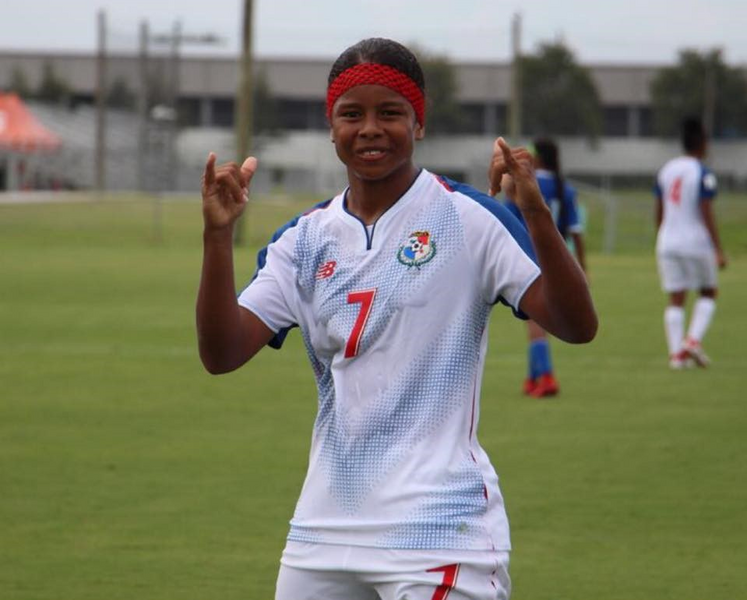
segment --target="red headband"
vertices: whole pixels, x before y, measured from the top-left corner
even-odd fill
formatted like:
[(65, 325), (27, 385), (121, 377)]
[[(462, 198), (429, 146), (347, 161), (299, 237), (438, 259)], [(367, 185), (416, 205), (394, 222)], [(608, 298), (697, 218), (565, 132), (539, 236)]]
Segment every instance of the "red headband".
[(394, 68), (389, 66), (373, 63), (361, 63), (340, 73), (328, 87), (326, 109), (327, 107), (327, 117), (331, 120), (333, 106), (339, 97), (353, 87), (360, 85), (381, 85), (389, 88), (406, 98), (413, 107), (418, 123), (424, 126), (425, 112), (425, 100), (423, 92), (410, 77)]

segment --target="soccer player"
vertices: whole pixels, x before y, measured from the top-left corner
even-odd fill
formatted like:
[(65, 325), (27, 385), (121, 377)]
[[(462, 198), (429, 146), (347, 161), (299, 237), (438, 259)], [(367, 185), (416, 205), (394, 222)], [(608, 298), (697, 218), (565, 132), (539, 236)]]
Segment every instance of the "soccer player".
[[(576, 190), (564, 180), (560, 166), (559, 146), (552, 140), (547, 138), (539, 138), (533, 141), (535, 172), (540, 191), (550, 210), (557, 227), (562, 237), (570, 240), (580, 266), (586, 272), (585, 249), (581, 225), (576, 203)], [(559, 386), (553, 371), (549, 344), (545, 330), (533, 320), (528, 320), (529, 349), (528, 354), (528, 373), (523, 386), (523, 393), (538, 398), (553, 396), (559, 392)], [(506, 206), (520, 221), (525, 222), (517, 204), (509, 196)]]
[[(701, 345), (715, 312), (717, 291), (717, 268), (724, 268), (727, 263), (720, 241), (712, 204), (717, 192), (717, 178), (702, 162), (707, 152), (708, 141), (704, 127), (698, 118), (687, 118), (682, 124), (682, 144), (686, 155), (671, 160), (662, 167), (658, 174), (655, 186), (657, 235), (656, 254), (662, 288), (670, 297), (664, 313), (664, 323), (669, 355), (669, 367), (678, 370), (693, 363), (705, 368), (710, 362)], [(686, 337), (685, 332), (686, 315), (684, 308), (687, 290), (699, 290), (699, 296), (694, 305)]]
[(573, 343), (589, 342), (596, 334), (597, 320), (585, 278), (560, 237), (534, 179), (529, 152), (498, 141), (501, 154), (493, 158), (490, 174), (494, 186), (512, 188), (529, 230), (523, 228), (507, 210), (479, 191), (416, 167), (413, 148), (425, 133), (425, 85), (421, 68), (411, 51), (394, 41), (377, 38), (362, 41), (344, 51), (332, 66), (327, 86), (327, 112), (332, 142), (348, 176), (348, 188), (280, 228), (259, 258), (256, 276), (236, 299), (232, 259), (232, 227), (245, 206), (257, 159), (217, 166), (215, 153), (208, 156), (202, 185), (204, 257), (196, 311), (200, 355), (208, 372), (221, 373), (237, 369), (266, 345), (279, 348), (289, 328), (299, 326), (318, 388), (318, 415), (315, 421), (307, 476), (291, 523), (277, 581), (276, 600), (427, 600), (453, 598), (489, 600), (509, 597), (508, 554), (510, 547), (508, 524), (496, 473), (476, 439), (481, 379), (486, 354), (488, 317), (494, 304), (507, 304), (518, 316), (529, 315), (554, 335)]

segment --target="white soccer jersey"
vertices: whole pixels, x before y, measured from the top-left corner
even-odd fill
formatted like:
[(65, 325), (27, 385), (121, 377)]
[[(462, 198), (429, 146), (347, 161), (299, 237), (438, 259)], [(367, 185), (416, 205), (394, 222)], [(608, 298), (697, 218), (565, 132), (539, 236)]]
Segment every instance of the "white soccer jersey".
[(260, 268), (254, 281), (241, 293), (238, 301), (276, 332), (298, 324), (316, 377), (319, 399), (307, 476), (290, 526), (289, 541), (366, 546), (393, 549), (510, 549), (508, 525), (496, 474), (476, 438), (481, 380), (487, 344), (487, 324), (491, 308), (498, 300), (517, 310), (524, 292), (539, 275), (527, 233), (501, 205), (472, 188), (437, 177), (423, 169), (409, 190), (369, 229), (345, 208), (345, 192), (290, 224), (260, 256)]
[(655, 192), (662, 203), (663, 213), (662, 222), (657, 235), (657, 253), (661, 255), (668, 254), (684, 256), (700, 256), (713, 252), (713, 244), (700, 212), (700, 201), (710, 201), (717, 193), (717, 184), (715, 176), (698, 159), (688, 156), (682, 156), (669, 161), (658, 173)]

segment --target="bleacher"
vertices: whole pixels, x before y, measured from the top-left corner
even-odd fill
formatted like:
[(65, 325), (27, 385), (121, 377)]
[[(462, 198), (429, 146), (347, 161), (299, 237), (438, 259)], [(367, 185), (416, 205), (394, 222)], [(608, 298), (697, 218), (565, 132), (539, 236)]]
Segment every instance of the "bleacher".
[[(108, 110), (106, 114), (106, 188), (113, 191), (130, 190), (197, 192), (208, 151), (216, 152), (220, 162), (234, 159), (234, 132), (231, 128), (200, 127), (181, 129), (174, 143), (175, 163), (170, 163), (169, 140), (162, 135), (167, 131), (152, 121), (148, 129), (148, 141), (144, 150), (138, 148), (139, 122), (136, 113)], [(296, 131), (269, 137), (255, 137), (253, 152), (261, 161), (253, 186), (257, 191), (306, 191), (322, 195), (334, 193), (346, 185), (345, 173), (336, 156), (326, 132)], [(618, 184), (649, 184), (660, 165), (680, 151), (678, 141), (647, 138), (603, 138), (594, 145), (581, 138), (560, 138), (566, 175), (594, 183), (611, 180)], [(30, 157), (28, 166), (50, 176), (62, 176), (67, 186), (86, 189), (95, 187), (95, 150), (96, 112), (94, 107), (80, 106), (73, 110), (30, 101), (28, 106), (39, 120), (63, 139), (63, 148), (58, 154)], [(453, 176), (479, 187), (484, 187), (488, 159), (492, 148), (493, 139), (486, 136), (458, 136), (454, 137), (428, 137), (416, 147), (417, 162), (434, 171)], [(747, 186), (747, 163), (739, 159), (747, 154), (747, 142), (719, 141), (712, 144), (708, 162), (726, 185)], [(138, 173), (138, 160), (142, 155), (145, 166), (142, 183)]]

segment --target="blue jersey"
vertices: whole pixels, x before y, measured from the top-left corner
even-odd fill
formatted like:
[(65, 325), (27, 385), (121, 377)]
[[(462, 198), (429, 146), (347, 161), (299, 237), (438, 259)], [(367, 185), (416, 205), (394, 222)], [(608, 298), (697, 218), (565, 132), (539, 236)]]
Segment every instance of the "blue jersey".
[[(554, 174), (550, 171), (538, 169), (536, 175), (541, 194), (550, 208), (555, 223), (559, 230), (565, 237), (573, 233), (580, 233), (582, 229), (576, 202), (576, 190), (565, 182), (562, 196), (557, 190), (557, 180)], [(513, 201), (507, 201), (505, 206), (523, 223), (525, 223), (518, 207)]]
[(291, 525), (289, 541), (399, 549), (507, 550), (510, 544), (507, 521), (497, 476), (477, 439), (481, 381), (487, 345), (488, 316), (496, 303), (508, 304), (516, 313), (525, 291), (539, 275), (528, 234), (504, 207), (472, 188), (437, 177), (423, 169), (411, 188), (370, 227), (347, 210), (345, 192), (282, 229), (261, 257), (258, 274), (238, 300), (276, 333), (293, 326), (299, 326), (317, 383), (319, 403), (306, 479)]

